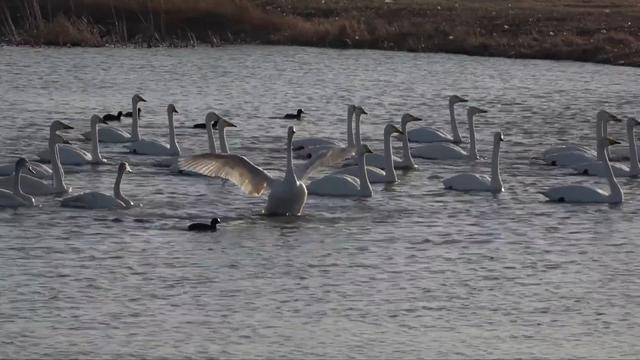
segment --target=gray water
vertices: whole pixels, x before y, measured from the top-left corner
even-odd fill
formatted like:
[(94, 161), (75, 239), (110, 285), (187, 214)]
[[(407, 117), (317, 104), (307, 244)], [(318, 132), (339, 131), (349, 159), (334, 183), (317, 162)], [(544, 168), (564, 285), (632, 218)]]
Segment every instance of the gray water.
[[(234, 46), (211, 49), (60, 49), (0, 48), (0, 161), (10, 163), (20, 154), (30, 158), (46, 147), (50, 121), (63, 120), (78, 129), (65, 134), (87, 149), (78, 134), (88, 128), (90, 114), (130, 110), (130, 97), (137, 91), (149, 101), (142, 105), (141, 137), (167, 140), (166, 104), (173, 102), (181, 113), (176, 117), (178, 142), (186, 155), (207, 151), (206, 133), (190, 126), (203, 120), (205, 112), (215, 110), (239, 126), (228, 131), (229, 147), (278, 175), (283, 168), (286, 127), (292, 122), (268, 118), (303, 107), (309, 115), (297, 125), (297, 137), (325, 136), (344, 139), (346, 103), (361, 103), (370, 114), (363, 118), (363, 140), (380, 152), (383, 125), (408, 111), (425, 119), (424, 124), (448, 129), (447, 95), (459, 93), (490, 112), (476, 119), (481, 162), (431, 162), (417, 159), (419, 170), (399, 174), (399, 182), (393, 186), (374, 185), (373, 199), (309, 198), (301, 218), (269, 218), (259, 215), (266, 199), (246, 197), (235, 185), (214, 179), (171, 175), (167, 169), (152, 165), (160, 158), (127, 155), (120, 144), (103, 145), (103, 154), (114, 162), (127, 159), (135, 173), (125, 176), (123, 193), (144, 206), (124, 211), (84, 211), (59, 208), (59, 197), (38, 197), (38, 209), (0, 210), (0, 358), (220, 357), (225, 358), (509, 358), (516, 357), (637, 358), (640, 354), (640, 296), (639, 235), (640, 182), (621, 178), (626, 200), (623, 206), (550, 204), (537, 192), (550, 186), (573, 183), (596, 184), (606, 189), (605, 180), (568, 175), (568, 171), (544, 166), (530, 157), (562, 139), (592, 145), (595, 112), (603, 107), (619, 115), (634, 115), (638, 109), (637, 85), (640, 69), (568, 62), (515, 60), (435, 54), (277, 47)], [(442, 189), (442, 178), (465, 171), (488, 172), (493, 131), (503, 130), (502, 167), (505, 192), (499, 195), (454, 193)], [(66, 183), (77, 193), (90, 190), (111, 191), (116, 164), (97, 167), (67, 167)], [(214, 215), (222, 218), (221, 230), (211, 235), (184, 231), (191, 221), (206, 221)], [(623, 125), (613, 125), (612, 133), (624, 141)], [(462, 105), (457, 116), (465, 120)]]

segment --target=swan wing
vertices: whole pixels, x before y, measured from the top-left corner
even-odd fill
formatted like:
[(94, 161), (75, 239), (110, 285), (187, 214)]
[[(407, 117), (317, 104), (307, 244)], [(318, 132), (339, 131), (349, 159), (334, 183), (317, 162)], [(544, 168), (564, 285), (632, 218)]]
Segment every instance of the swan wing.
[(250, 195), (258, 196), (270, 189), (274, 181), (272, 176), (243, 156), (232, 154), (212, 154), (206, 153), (193, 156), (179, 161), (179, 166), (180, 170), (186, 170), (212, 177), (219, 177), (224, 178), (233, 182), (237, 185), (245, 192)]
[(341, 147), (337, 148), (328, 148), (318, 153), (308, 161), (297, 166), (294, 169), (297, 178), (301, 181), (305, 179), (315, 171), (323, 167), (327, 167), (338, 164), (354, 155), (354, 148), (350, 147)]

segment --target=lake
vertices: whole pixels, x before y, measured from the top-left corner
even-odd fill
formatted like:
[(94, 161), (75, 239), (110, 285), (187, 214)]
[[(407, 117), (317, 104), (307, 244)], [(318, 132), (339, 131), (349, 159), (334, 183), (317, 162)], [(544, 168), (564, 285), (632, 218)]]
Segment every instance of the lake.
[[(408, 112), (425, 119), (421, 125), (449, 129), (447, 95), (458, 94), (490, 112), (476, 118), (480, 162), (415, 160), (420, 169), (399, 173), (396, 185), (373, 184), (374, 197), (367, 199), (309, 197), (302, 217), (274, 218), (260, 216), (266, 197), (249, 198), (234, 184), (197, 176), (179, 176), (153, 164), (161, 158), (126, 154), (122, 144), (102, 144), (103, 155), (115, 164), (97, 167), (67, 167), (65, 180), (74, 194), (89, 190), (112, 191), (118, 160), (128, 160), (134, 173), (125, 175), (122, 193), (143, 207), (116, 211), (61, 209), (59, 197), (38, 197), (39, 208), (0, 211), (0, 358), (218, 357), (223, 358), (533, 358), (637, 358), (640, 353), (640, 273), (639, 250), (640, 181), (620, 178), (626, 201), (622, 206), (551, 204), (537, 191), (569, 183), (595, 184), (607, 189), (605, 179), (570, 175), (570, 170), (548, 167), (533, 159), (546, 147), (565, 140), (593, 146), (595, 114), (602, 107), (618, 115), (637, 115), (640, 69), (580, 63), (372, 51), (259, 46), (229, 46), (211, 49), (17, 48), (0, 46), (0, 163), (11, 163), (21, 154), (33, 160), (37, 152), (47, 147), (48, 125), (59, 119), (77, 128), (64, 135), (87, 150), (79, 134), (89, 128), (90, 115), (130, 110), (131, 95), (138, 92), (149, 101), (142, 104), (141, 137), (167, 140), (166, 105), (175, 103), (178, 142), (186, 156), (207, 151), (206, 132), (191, 127), (213, 109), (239, 126), (226, 132), (230, 149), (278, 175), (285, 166), (286, 127), (295, 122), (298, 137), (325, 136), (345, 140), (346, 103), (359, 103), (370, 113), (362, 119), (362, 141), (381, 152), (383, 126)], [(464, 171), (489, 172), (493, 131), (504, 131), (501, 164), (505, 192), (498, 195), (457, 193), (443, 190), (441, 179)], [(208, 221), (214, 215), (223, 221), (217, 233), (192, 233), (184, 230), (191, 221)], [(269, 118), (300, 107), (308, 113), (301, 122)], [(468, 139), (464, 106), (456, 107), (463, 138)], [(625, 141), (624, 125), (611, 124), (611, 135)], [(120, 125), (130, 130), (129, 118)], [(394, 140), (398, 157), (400, 141)]]

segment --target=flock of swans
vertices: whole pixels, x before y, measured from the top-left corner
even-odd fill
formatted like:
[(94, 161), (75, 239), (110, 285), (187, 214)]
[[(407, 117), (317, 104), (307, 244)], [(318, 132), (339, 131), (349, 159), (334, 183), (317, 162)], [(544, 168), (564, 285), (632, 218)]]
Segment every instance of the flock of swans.
[[(183, 158), (176, 137), (173, 116), (179, 112), (173, 104), (168, 105), (169, 142), (165, 143), (141, 138), (139, 130), (140, 103), (147, 101), (136, 93), (132, 98), (132, 110), (125, 115), (132, 117), (130, 133), (118, 127), (105, 125), (107, 120), (119, 120), (123, 113), (102, 117), (94, 114), (90, 119), (90, 131), (83, 133), (83, 137), (91, 142), (90, 152), (67, 143), (57, 132), (73, 128), (60, 121), (53, 121), (50, 126), (48, 148), (37, 153), (38, 162), (21, 157), (13, 164), (0, 166), (0, 207), (10, 208), (36, 206), (35, 196), (68, 194), (71, 190), (64, 182), (63, 165), (99, 165), (109, 163), (100, 155), (100, 143), (123, 143), (131, 154), (169, 157), (170, 161), (164, 164), (174, 172), (191, 175), (196, 174), (225, 179), (235, 183), (248, 195), (259, 196), (268, 193), (264, 214), (269, 215), (299, 215), (304, 208), (308, 195), (350, 197), (371, 197), (373, 193), (371, 183), (394, 183), (398, 181), (395, 169), (417, 170), (413, 157), (442, 161), (465, 160), (478, 161), (474, 118), (488, 111), (474, 106), (467, 107), (467, 119), (469, 132), (469, 146), (465, 147), (458, 129), (454, 106), (468, 101), (456, 95), (449, 96), (449, 106), (451, 134), (435, 127), (418, 127), (408, 131), (409, 124), (423, 120), (408, 113), (402, 115), (399, 126), (392, 123), (386, 124), (383, 131), (384, 150), (382, 154), (373, 153), (369, 146), (361, 142), (360, 125), (362, 116), (368, 114), (362, 106), (348, 105), (347, 114), (346, 144), (334, 139), (317, 137), (294, 139), (296, 132), (294, 125), (287, 128), (286, 166), (283, 177), (275, 177), (243, 156), (229, 152), (224, 129), (237, 126), (213, 112), (206, 113), (205, 124), (210, 152)], [(622, 189), (616, 180), (616, 176), (637, 177), (640, 173), (634, 129), (640, 122), (633, 118), (625, 120), (629, 145), (627, 150), (612, 157), (609, 146), (620, 143), (608, 137), (608, 123), (623, 121), (609, 112), (602, 110), (596, 116), (596, 149), (573, 143), (560, 144), (545, 150), (540, 159), (550, 165), (570, 168), (581, 174), (607, 177), (609, 184), (609, 192), (591, 186), (581, 185), (558, 186), (540, 192), (551, 201), (586, 203), (622, 203), (624, 198)], [(493, 148), (490, 176), (472, 173), (463, 173), (444, 179), (442, 183), (445, 189), (468, 192), (475, 191), (498, 193), (503, 191), (499, 160), (501, 143), (504, 139), (500, 130), (493, 133)], [(126, 209), (137, 205), (122, 194), (120, 187), (124, 174), (132, 172), (129, 165), (124, 161), (119, 165), (112, 195), (92, 191), (62, 198), (60, 205), (64, 207), (99, 209)], [(332, 173), (311, 181), (306, 179), (319, 168), (336, 167)], [(393, 154), (392, 139), (399, 139), (402, 143), (402, 158)], [(211, 224), (199, 224), (195, 227), (214, 230), (220, 219), (214, 218)], [(294, 114), (287, 114), (285, 118), (300, 120), (304, 111), (300, 109)], [(630, 167), (609, 161), (630, 159)], [(216, 146), (214, 130), (218, 130), (220, 151)], [(303, 160), (294, 165), (294, 158)], [(410, 142), (420, 144), (410, 148)], [(50, 168), (40, 162), (51, 163)]]

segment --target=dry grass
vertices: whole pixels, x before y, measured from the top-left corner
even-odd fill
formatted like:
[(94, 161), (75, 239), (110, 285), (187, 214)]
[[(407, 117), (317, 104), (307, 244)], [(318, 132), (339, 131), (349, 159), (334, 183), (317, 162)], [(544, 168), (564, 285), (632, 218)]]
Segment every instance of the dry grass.
[[(216, 44), (221, 42), (240, 43), (244, 42), (339, 47), (370, 48), (395, 50), (448, 52), (478, 55), (537, 58), (566, 59), (640, 66), (640, 3), (636, 0), (458, 0), (395, 0), (389, 4), (381, 0), (81, 0), (41, 0), (40, 9), (43, 26), (34, 30), (34, 19), (17, 25), (23, 37), (33, 39), (32, 43), (99, 45), (101, 40), (111, 43), (130, 43), (146, 46), (193, 44), (196, 40)], [(15, 23), (26, 4), (39, 0), (6, 0), (13, 4), (9, 9)], [(5, 18), (3, 28), (7, 38), (11, 32)], [(25, 18), (34, 18), (36, 11), (32, 9)], [(54, 16), (63, 13), (67, 19)]]

